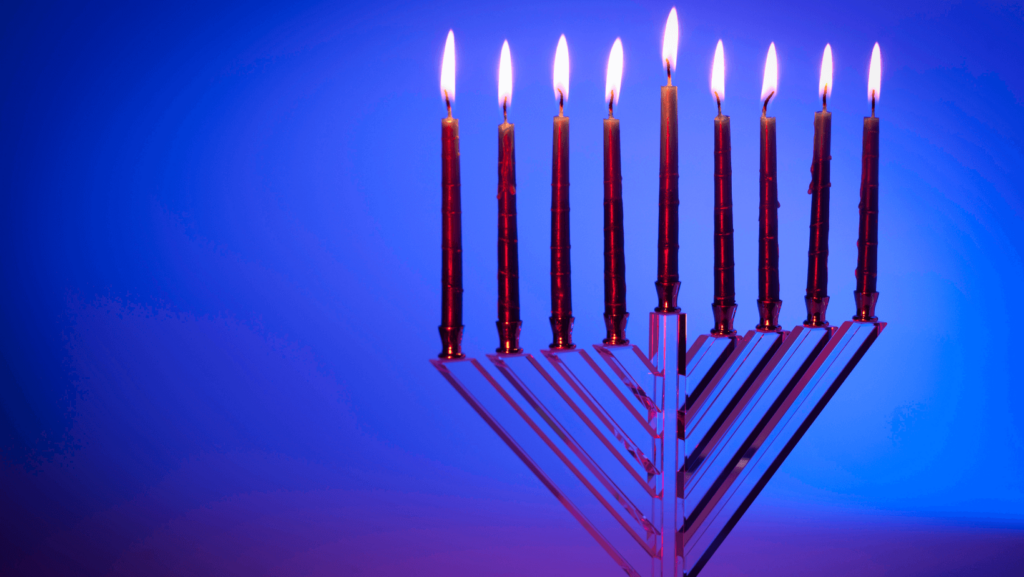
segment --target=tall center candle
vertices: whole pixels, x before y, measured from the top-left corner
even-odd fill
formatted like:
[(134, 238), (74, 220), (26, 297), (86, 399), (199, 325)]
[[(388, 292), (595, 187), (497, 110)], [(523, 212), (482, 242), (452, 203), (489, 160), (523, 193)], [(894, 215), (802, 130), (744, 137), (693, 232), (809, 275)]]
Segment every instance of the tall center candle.
[(521, 329), (520, 309), (516, 192), (516, 179), (514, 125), (507, 121), (507, 110), (511, 99), (512, 77), (510, 51), (507, 41), (502, 46), (499, 70), (499, 100), (503, 108), (504, 122), (499, 126), (498, 195), (498, 317), (497, 326), (499, 337), (498, 353), (514, 354), (523, 352), (518, 343)]
[(658, 244), (657, 274), (656, 287), (658, 295), (658, 307), (654, 310), (659, 313), (678, 312), (677, 297), (680, 284), (678, 270), (679, 232), (678, 153), (678, 118), (677, 109), (678, 99), (676, 86), (672, 86), (671, 75), (676, 64), (678, 41), (678, 26), (677, 13), (673, 7), (666, 24), (663, 46), (662, 62), (667, 72), (667, 85), (661, 88), (661, 111), (659, 189)]
[(450, 359), (462, 358), (461, 343), (463, 328), (462, 314), (463, 310), (461, 208), (461, 188), (458, 120), (451, 116), (451, 102), (454, 98), (455, 77), (454, 62), (454, 36), (451, 30), (447, 38), (442, 67), (441, 82), (442, 94), (446, 103), (448, 115), (442, 122), (442, 300), (441, 323), (439, 330), (443, 348), (438, 357)]
[(772, 42), (767, 58), (761, 97), (764, 102), (760, 127), (759, 269), (759, 292), (758, 305), (760, 320), (757, 329), (765, 331), (779, 331), (778, 318), (781, 302), (779, 298), (778, 243), (778, 201), (776, 159), (776, 118), (767, 116), (768, 103), (777, 91), (777, 63), (775, 46)]
[(609, 107), (609, 116), (604, 122), (604, 279), (606, 337), (602, 342), (609, 345), (623, 345), (629, 342), (625, 335), (625, 329), (629, 314), (626, 310), (626, 294), (622, 190), (619, 121), (613, 117), (613, 106), (618, 100), (620, 95), (623, 58), (621, 39), (616, 39), (609, 57), (606, 81), (606, 97)]
[(551, 298), (552, 308), (550, 320), (553, 336), (551, 349), (573, 349), (572, 330), (574, 319), (572, 315), (569, 216), (569, 118), (564, 116), (564, 103), (568, 95), (569, 64), (567, 44), (563, 34), (557, 46), (554, 70), (554, 86), (559, 105), (559, 114), (554, 118), (553, 131), (551, 229)]
[(875, 115), (875, 105), (880, 93), (881, 60), (879, 45), (876, 43), (873, 49), (869, 74), (869, 97), (872, 109), (872, 115), (863, 119), (862, 176), (860, 194), (859, 214), (858, 261), (856, 271), (856, 279), (855, 302), (857, 311), (854, 320), (864, 322), (876, 321), (875, 308), (878, 296), (877, 287), (878, 208), (879, 119)]
[(827, 293), (828, 271), (828, 254), (830, 187), (830, 173), (831, 113), (827, 111), (827, 99), (832, 89), (832, 54), (830, 45), (826, 45), (822, 61), (819, 86), (819, 95), (822, 99), (822, 111), (814, 114), (814, 139), (811, 171), (812, 177), (808, 192), (811, 196), (810, 236), (809, 241), (807, 283), (805, 300), (807, 311), (807, 318), (803, 325), (811, 327), (827, 327), (826, 311), (829, 300)]
[(714, 299), (712, 305), (715, 325), (711, 332), (717, 336), (734, 335), (733, 322), (736, 309), (734, 275), (734, 256), (731, 167), (731, 140), (730, 117), (721, 114), (721, 102), (724, 97), (724, 46), (719, 40), (715, 53), (712, 76), (712, 92), (718, 107), (718, 114), (714, 120), (714, 186), (715, 202), (714, 225)]

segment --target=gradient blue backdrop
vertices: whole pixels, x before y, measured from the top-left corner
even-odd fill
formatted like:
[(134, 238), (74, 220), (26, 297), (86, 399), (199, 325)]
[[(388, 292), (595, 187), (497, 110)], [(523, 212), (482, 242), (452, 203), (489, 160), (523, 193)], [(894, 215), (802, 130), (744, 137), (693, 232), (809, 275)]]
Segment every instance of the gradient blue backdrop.
[[(617, 35), (624, 41), (626, 70), (620, 99), (631, 337), (643, 343), (654, 293), (659, 55), (668, 2), (522, 2), (3, 3), (0, 9), (0, 574), (13, 575), (618, 575), (618, 569), (425, 361), (439, 351), (440, 60), (446, 32), (455, 29), (458, 52), (456, 115), (461, 118), (467, 350), (477, 355), (495, 348), (497, 63), (502, 40), (509, 39), (516, 77), (510, 120), (517, 124), (524, 345), (535, 350), (547, 343), (550, 119), (556, 112), (550, 77), (556, 39), (565, 32), (571, 55), (573, 258), (578, 343), (602, 337), (600, 125), (606, 56)], [(781, 89), (771, 108), (778, 120), (783, 324), (802, 321), (812, 124), (822, 47), (829, 41), (835, 52), (830, 317), (851, 316), (861, 131), (870, 48), (882, 46), (880, 315), (888, 327), (705, 571), (707, 575), (1015, 574), (1024, 563), (1024, 403), (1019, 371), (1024, 279), (1024, 14), (1019, 3), (741, 2), (679, 4), (682, 35), (679, 55), (682, 302), (695, 332), (711, 327), (712, 100), (707, 85), (715, 42), (723, 38), (727, 57), (726, 113), (732, 115), (739, 327), (754, 325), (758, 93), (767, 45), (777, 42)]]

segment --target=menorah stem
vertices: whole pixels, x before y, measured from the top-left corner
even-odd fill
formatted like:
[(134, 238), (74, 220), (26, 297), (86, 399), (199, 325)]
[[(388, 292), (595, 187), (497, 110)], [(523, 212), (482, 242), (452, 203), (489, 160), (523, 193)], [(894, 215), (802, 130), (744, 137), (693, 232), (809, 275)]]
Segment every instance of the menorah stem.
[(653, 439), (658, 468), (661, 472), (661, 498), (654, 498), (652, 515), (655, 525), (661, 527), (661, 559), (655, 561), (656, 566), (660, 560), (660, 575), (681, 575), (682, 557), (682, 542), (678, 537), (682, 522), (678, 499), (681, 495), (680, 477), (682, 446), (677, 410), (684, 402), (685, 396), (686, 322), (686, 315), (678, 313), (655, 313), (650, 314), (650, 359), (660, 374), (656, 374), (654, 380), (654, 399), (661, 412), (659, 425), (660, 438)]

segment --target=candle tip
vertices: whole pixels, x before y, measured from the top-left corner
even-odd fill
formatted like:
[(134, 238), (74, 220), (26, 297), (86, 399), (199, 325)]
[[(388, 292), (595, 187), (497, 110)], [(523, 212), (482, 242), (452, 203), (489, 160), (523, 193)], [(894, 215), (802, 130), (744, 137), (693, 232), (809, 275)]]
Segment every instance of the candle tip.
[(725, 72), (724, 53), (723, 41), (719, 40), (715, 50), (711, 79), (711, 88), (713, 95), (718, 103), (720, 109), (721, 100), (724, 98), (724, 93), (725, 81), (724, 76)]
[(503, 45), (500, 53), (498, 89), (499, 95), (499, 102), (505, 109), (510, 102), (512, 94), (512, 68), (509, 44), (506, 39)]
[(442, 95), (446, 103), (450, 110), (450, 103), (455, 97), (455, 55), (454, 32), (450, 30), (446, 39), (442, 64), (440, 84)]
[(832, 50), (830, 44), (826, 44), (823, 54), (821, 65), (819, 84), (819, 95), (823, 100), (831, 95), (833, 84), (833, 65)]
[(770, 45), (766, 61), (761, 94), (761, 98), (765, 103), (765, 107), (767, 107), (767, 103), (777, 91), (778, 77), (778, 70), (776, 50), (774, 42)]
[(879, 44), (875, 43), (872, 52), (869, 72), (868, 93), (872, 103), (879, 98), (880, 92), (881, 68), (881, 57)]
[(623, 51), (621, 39), (617, 38), (613, 44), (609, 55), (606, 74), (606, 92), (605, 99), (611, 104), (613, 100), (616, 104), (620, 96), (622, 75), (623, 71)]
[(679, 28), (678, 18), (676, 9), (674, 6), (670, 12), (666, 24), (663, 39), (663, 47), (662, 60), (665, 62), (669, 78), (669, 85), (671, 85), (671, 73), (676, 67), (678, 46)]
[(555, 95), (559, 99), (561, 108), (563, 101), (567, 99), (569, 88), (569, 56), (565, 34), (561, 35), (557, 45), (555, 58), (553, 80)]

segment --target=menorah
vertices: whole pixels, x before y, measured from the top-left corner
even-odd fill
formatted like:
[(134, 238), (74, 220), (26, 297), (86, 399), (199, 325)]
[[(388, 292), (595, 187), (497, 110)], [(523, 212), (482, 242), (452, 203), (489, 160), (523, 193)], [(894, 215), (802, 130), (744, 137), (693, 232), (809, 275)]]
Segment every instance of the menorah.
[(449, 33), (442, 70), (442, 88), (450, 116), (442, 122), (442, 354), (430, 362), (628, 575), (638, 577), (646, 565), (652, 577), (696, 577), (886, 326), (875, 318), (878, 228), (878, 119), (873, 115), (881, 66), (878, 45), (873, 50), (869, 86), (872, 114), (864, 123), (855, 317), (836, 328), (827, 322), (831, 115), (825, 108), (831, 87), (831, 47), (825, 46), (821, 76), (822, 111), (815, 114), (806, 305), (807, 321), (787, 332), (780, 325), (775, 118), (766, 115), (777, 82), (774, 44), (770, 45), (762, 94), (759, 227), (758, 326), (741, 336), (732, 328), (736, 307), (734, 283), (730, 118), (721, 114), (724, 66), (722, 42), (717, 46), (712, 82), (719, 113), (715, 120), (715, 261), (714, 327), (687, 347), (687, 321), (676, 302), (680, 283), (678, 267), (678, 137), (676, 88), (671, 84), (678, 25), (674, 8), (666, 26), (664, 57), (669, 81), (662, 89), (659, 190), (657, 307), (650, 317), (647, 352), (626, 340), (625, 263), (618, 119), (611, 117), (621, 77), (622, 47), (617, 39), (609, 58), (608, 119), (604, 120), (604, 177), (605, 319), (607, 338), (592, 347), (595, 355), (573, 344), (569, 241), (568, 118), (561, 113), (568, 84), (568, 60), (565, 36), (559, 40), (555, 63), (555, 90), (559, 105), (553, 137), (551, 256), (551, 345), (537, 357), (519, 348), (520, 331), (515, 183), (514, 126), (506, 121), (512, 64), (507, 41), (502, 50), (498, 87), (506, 120), (499, 128), (498, 322), (499, 347), (485, 362), (462, 354), (462, 277), (458, 121), (452, 117), (450, 95), (454, 93), (454, 37)]

